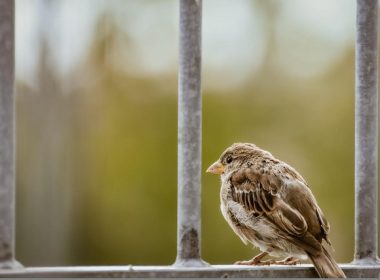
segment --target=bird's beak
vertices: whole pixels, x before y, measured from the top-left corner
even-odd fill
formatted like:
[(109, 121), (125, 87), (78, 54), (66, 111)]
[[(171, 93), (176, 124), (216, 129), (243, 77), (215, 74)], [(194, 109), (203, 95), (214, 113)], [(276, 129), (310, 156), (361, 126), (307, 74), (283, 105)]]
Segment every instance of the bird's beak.
[(206, 172), (219, 175), (223, 173), (225, 168), (224, 169), (224, 165), (218, 161), (217, 161), (211, 165), (206, 171)]

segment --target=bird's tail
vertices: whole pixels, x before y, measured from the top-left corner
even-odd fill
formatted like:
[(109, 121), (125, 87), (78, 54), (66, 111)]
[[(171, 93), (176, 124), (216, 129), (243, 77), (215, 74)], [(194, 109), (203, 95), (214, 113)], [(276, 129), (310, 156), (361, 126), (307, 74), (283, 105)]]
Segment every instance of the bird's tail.
[(317, 255), (313, 255), (309, 254), (310, 259), (314, 265), (316, 270), (321, 278), (347, 278), (342, 270), (338, 265), (334, 259), (326, 249), (322, 245), (322, 251), (321, 253)]

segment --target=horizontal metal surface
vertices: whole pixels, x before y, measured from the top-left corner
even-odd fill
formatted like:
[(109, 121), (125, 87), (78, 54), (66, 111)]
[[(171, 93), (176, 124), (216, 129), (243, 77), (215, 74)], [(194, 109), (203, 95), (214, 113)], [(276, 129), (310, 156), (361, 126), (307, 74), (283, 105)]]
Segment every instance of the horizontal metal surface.
[[(180, 268), (172, 266), (91, 266), (65, 267), (35, 267), (13, 270), (0, 270), (0, 278), (8, 278), (59, 277), (79, 277), (94, 277), (110, 278), (117, 277), (136, 278), (140, 277), (147, 278), (161, 277), (168, 278), (174, 277), (181, 278), (195, 278), (199, 277), (216, 278), (233, 278), (258, 277), (305, 278), (318, 277), (312, 265), (304, 265), (292, 266), (263, 266), (257, 267), (229, 265), (216, 265), (205, 267)], [(345, 264), (341, 265), (348, 278), (377, 278), (380, 273), (380, 265), (360, 265)]]

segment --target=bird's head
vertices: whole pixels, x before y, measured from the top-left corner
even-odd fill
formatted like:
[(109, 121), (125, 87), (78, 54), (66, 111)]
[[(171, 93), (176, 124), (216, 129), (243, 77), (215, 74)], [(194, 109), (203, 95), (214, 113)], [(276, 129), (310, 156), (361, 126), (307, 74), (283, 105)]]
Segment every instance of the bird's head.
[(222, 154), (218, 160), (209, 167), (206, 171), (207, 172), (218, 175), (227, 174), (240, 168), (246, 166), (248, 167), (251, 163), (250, 160), (255, 158), (257, 156), (262, 156), (269, 153), (259, 148), (255, 145), (250, 143), (235, 143), (227, 148)]

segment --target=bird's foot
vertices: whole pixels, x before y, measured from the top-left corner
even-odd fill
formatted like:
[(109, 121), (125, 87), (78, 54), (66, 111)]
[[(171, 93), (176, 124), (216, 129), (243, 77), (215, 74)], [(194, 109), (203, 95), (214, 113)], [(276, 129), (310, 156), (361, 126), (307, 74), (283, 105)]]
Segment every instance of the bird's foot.
[(300, 264), (300, 260), (294, 257), (289, 257), (283, 260), (277, 261), (273, 261), (272, 259), (271, 264), (278, 265), (295, 265)]
[(250, 265), (257, 266), (266, 265), (270, 265), (271, 263), (271, 261), (262, 261), (261, 259), (267, 255), (269, 254), (267, 252), (263, 252), (261, 253), (250, 260), (246, 261), (239, 261), (235, 262), (235, 265)]
[(233, 264), (238, 265), (246, 265), (259, 266), (268, 265), (268, 266), (272, 264), (272, 261), (268, 260), (269, 261), (260, 261), (262, 260), (255, 261), (253, 258), (252, 260), (242, 261), (238, 261)]

